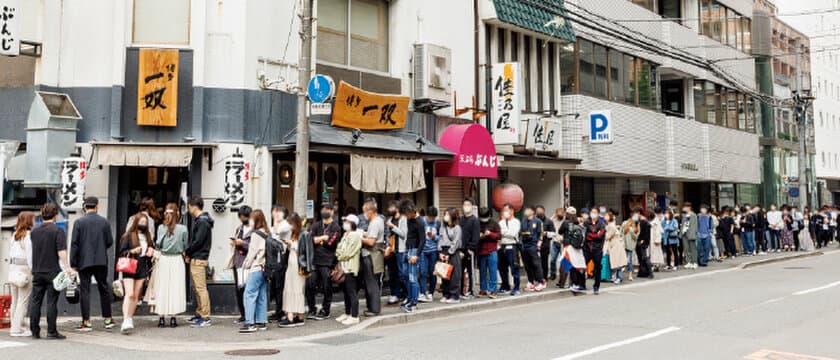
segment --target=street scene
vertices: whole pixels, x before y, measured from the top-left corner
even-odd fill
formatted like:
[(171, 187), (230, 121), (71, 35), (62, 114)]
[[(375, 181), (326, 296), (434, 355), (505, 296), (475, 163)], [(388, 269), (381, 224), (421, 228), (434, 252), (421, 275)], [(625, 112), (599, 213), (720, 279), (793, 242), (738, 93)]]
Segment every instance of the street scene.
[(815, 0), (0, 0), (0, 354), (11, 359), (118, 357), (127, 359), (216, 358), (389, 359), (840, 359), (840, 349), (831, 341), (840, 317), (837, 265), (840, 253), (840, 77), (840, 1)]

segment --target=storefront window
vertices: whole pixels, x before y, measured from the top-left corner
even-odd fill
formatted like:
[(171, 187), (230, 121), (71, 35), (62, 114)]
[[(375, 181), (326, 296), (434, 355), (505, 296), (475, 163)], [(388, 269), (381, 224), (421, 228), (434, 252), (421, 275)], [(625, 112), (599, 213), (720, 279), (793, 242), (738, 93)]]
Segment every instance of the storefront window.
[(625, 100), (624, 90), (625, 86), (623, 81), (624, 67), (623, 53), (616, 51), (609, 51), (610, 67), (610, 80), (611, 84), (610, 89), (610, 100), (617, 102), (621, 102)]
[(595, 93), (594, 74), (593, 51), (593, 45), (591, 42), (584, 40), (579, 40), (578, 44), (579, 48), (580, 87), (581, 94), (593, 96)]
[(595, 90), (596, 96), (603, 98), (607, 98), (607, 50), (604, 46), (596, 45), (594, 47), (595, 77)]

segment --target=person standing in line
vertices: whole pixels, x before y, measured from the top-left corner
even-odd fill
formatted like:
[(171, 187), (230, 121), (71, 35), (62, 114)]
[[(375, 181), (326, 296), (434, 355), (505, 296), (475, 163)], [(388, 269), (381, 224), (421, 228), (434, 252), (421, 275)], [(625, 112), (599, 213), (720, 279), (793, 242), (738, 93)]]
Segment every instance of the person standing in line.
[(570, 288), (571, 292), (575, 295), (586, 291), (586, 278), (585, 271), (587, 266), (583, 248), (586, 236), (585, 219), (587, 217), (582, 214), (578, 217), (577, 210), (573, 207), (566, 208), (566, 220), (563, 227), (559, 231), (564, 240), (563, 244), (564, 246), (561, 265), (569, 274), (571, 283)]
[(734, 239), (735, 227), (735, 218), (731, 207), (724, 207), (720, 215), (719, 235), (722, 238), (724, 246), (724, 258), (737, 258), (737, 252)]
[(704, 267), (708, 266), (711, 248), (710, 249), (710, 244), (714, 230), (714, 224), (712, 216), (709, 213), (709, 209), (707, 205), (701, 205), (700, 210), (700, 214), (697, 218), (697, 249), (698, 255), (697, 259), (699, 266)]
[[(399, 211), (399, 201), (389, 201), (387, 213), (388, 216), (385, 222), (386, 228), (387, 247), (385, 253), (386, 263), (388, 267), (388, 275), (390, 292), (387, 304), (392, 305), (398, 304), (406, 298), (408, 290), (405, 286), (406, 282), (404, 270), (400, 265), (404, 257), (404, 247), (399, 246), (405, 242), (404, 236), (406, 225), (403, 215)], [(403, 249), (401, 254), (400, 249)]]
[(150, 275), (152, 264), (151, 260), (154, 256), (155, 251), (154, 244), (150, 231), (148, 227), (149, 221), (148, 217), (142, 216), (134, 216), (134, 222), (132, 225), (121, 238), (120, 243), (119, 257), (133, 258), (137, 262), (136, 271), (132, 274), (124, 273), (122, 278), (125, 295), (123, 299), (122, 310), (124, 316), (121, 328), (121, 332), (128, 333), (134, 329), (133, 318), (140, 296), (143, 290), (144, 286)]
[(250, 214), (249, 225), (252, 231), (246, 256), (243, 260), (241, 267), (243, 271), (243, 278), (246, 284), (244, 291), (243, 300), (245, 311), (245, 318), (239, 330), (240, 333), (251, 333), (261, 330), (266, 330), (268, 321), (267, 314), (268, 305), (267, 282), (265, 271), (267, 258), (266, 253), (268, 247), (267, 243), (270, 238), (270, 229), (262, 210), (255, 210)]
[(548, 269), (550, 276), (548, 277), (552, 280), (558, 280), (557, 286), (563, 288), (566, 283), (567, 274), (561, 267), (558, 274), (558, 268), (557, 264), (563, 249), (563, 238), (560, 234), (560, 230), (563, 226), (565, 222), (565, 209), (561, 208), (557, 208), (554, 215), (550, 219), (555, 230), (555, 235), (550, 242), (550, 261)]
[(66, 250), (67, 244), (65, 232), (55, 224), (58, 213), (58, 207), (55, 203), (49, 202), (42, 207), (41, 214), (42, 224), (31, 231), (30, 236), (32, 244), (32, 289), (29, 300), (29, 315), (31, 336), (35, 339), (41, 339), (40, 324), (42, 306), (46, 296), (47, 339), (54, 340), (62, 340), (67, 338), (57, 331), (57, 302), (61, 292), (54, 290), (53, 280), (62, 270), (69, 275), (76, 273), (70, 266)]
[(683, 247), (685, 250), (685, 269), (694, 269), (697, 267), (698, 257), (697, 241), (698, 229), (698, 224), (697, 215), (694, 213), (691, 202), (686, 202), (683, 207), (683, 218), (681, 231)]
[(437, 249), (439, 238), (440, 221), (437, 219), (438, 215), (438, 209), (433, 206), (429, 206), (426, 212), (423, 224), (425, 231), (425, 244), (422, 250), (419, 263), (420, 271), (420, 289), (419, 302), (432, 302), (436, 286), (437, 279), (434, 273), (434, 268), (438, 258)]
[[(637, 217), (637, 219), (631, 218), (624, 221), (621, 227), (621, 234), (624, 244), (627, 262), (627, 278), (630, 282), (634, 280), (634, 260), (637, 243), (640, 232), (640, 225)], [(618, 273), (618, 278), (622, 279), (622, 274)]]
[(286, 219), (289, 213), (285, 207), (276, 204), (272, 209), (272, 221), (271, 232), (274, 239), (278, 240), (282, 246), (277, 257), (278, 265), (271, 275), (271, 290), (275, 303), (275, 312), (270, 319), (274, 321), (281, 321), (285, 316), (283, 312), (283, 292), (285, 280), (285, 274), (288, 264), (288, 250), (285, 245), (291, 237), (291, 226)]
[(478, 249), (479, 267), (480, 289), (479, 295), (488, 297), (494, 300), (497, 296), (497, 291), (498, 281), (497, 277), (498, 271), (498, 254), (499, 242), (501, 238), (501, 231), (498, 222), (492, 218), (491, 210), (486, 207), (479, 208), (480, 234), (480, 241)]
[(9, 251), (9, 282), (11, 286), (12, 302), (10, 308), (10, 337), (30, 337), (32, 332), (23, 328), (23, 322), (29, 303), (29, 297), (32, 290), (32, 266), (33, 262), (31, 232), (34, 226), (35, 215), (28, 211), (19, 212)]
[[(308, 308), (307, 320), (324, 320), (329, 318), (332, 301), (332, 283), (330, 279), (330, 274), (337, 262), (335, 252), (338, 242), (341, 237), (341, 226), (334, 219), (334, 207), (330, 204), (324, 204), (321, 208), (320, 216), (321, 220), (314, 224), (311, 231), (314, 248), (314, 260), (315, 270), (311, 277), (307, 279), (307, 286), (306, 297)], [(324, 295), (320, 311), (316, 307), (316, 296), (319, 291)]]
[(828, 217), (829, 228), (827, 241), (826, 245), (829, 243), (833, 243), (835, 240), (837, 232), (838, 216), (838, 212), (836, 207), (829, 207), (826, 212), (826, 216)]
[(245, 319), (244, 293), (248, 280), (245, 274), (249, 269), (242, 267), (249, 250), (250, 238), (252, 234), (253, 228), (250, 224), (251, 223), (252, 207), (243, 204), (238, 210), (238, 217), (240, 224), (235, 228), (234, 235), (230, 237), (230, 244), (232, 252), (228, 264), (227, 268), (232, 270), (235, 287), (237, 306), (240, 316), (234, 323), (239, 324), (243, 323)]
[(712, 227), (710, 239), (709, 243), (710, 247), (710, 259), (717, 262), (721, 262), (721, 254), (720, 250), (723, 246), (718, 244), (722, 239), (718, 231), (720, 223), (717, 210), (713, 207), (708, 209), (708, 214), (712, 220)]
[(793, 234), (794, 248), (792, 250), (798, 252), (801, 246), (800, 243), (799, 236), (803, 228), (803, 215), (799, 210), (797, 206), (793, 206), (790, 211), (792, 219), (791, 226), (791, 230)]
[(362, 245), (362, 231), (358, 229), (359, 218), (355, 215), (351, 214), (345, 217), (343, 223), (343, 228), (344, 234), (337, 247), (336, 255), (339, 262), (338, 266), (344, 274), (345, 279), (343, 284), (345, 309), (344, 314), (336, 318), (336, 321), (344, 325), (354, 325), (359, 323), (358, 277), (360, 266), (360, 257)]
[(189, 320), (193, 327), (204, 327), (213, 325), (210, 318), (211, 308), (209, 294), (207, 290), (207, 275), (206, 271), (212, 242), (212, 231), (214, 222), (207, 212), (203, 211), (204, 201), (197, 195), (191, 198), (188, 204), (190, 214), (193, 218), (192, 236), (185, 251), (185, 262), (189, 264), (190, 276), (196, 301), (196, 314)]
[(360, 280), (364, 282), (366, 306), (365, 316), (369, 317), (378, 315), (381, 311), (381, 285), (382, 275), (385, 270), (385, 263), (383, 251), (386, 247), (385, 236), (385, 227), (384, 218), (378, 214), (376, 200), (370, 199), (363, 205), (364, 218), (367, 219), (367, 228), (363, 229), (361, 257)]
[(291, 238), (285, 244), (289, 250), (288, 265), (285, 277), (283, 300), (283, 310), (288, 316), (277, 325), (282, 328), (291, 328), (305, 325), (304, 315), (307, 310), (307, 306), (305, 294), (306, 278), (315, 267), (311, 262), (314, 254), (309, 253), (313, 246), (311, 236), (302, 227), (300, 216), (294, 213), (287, 219), (292, 228)]
[[(520, 292), (519, 238), (521, 227), (521, 223), (514, 215), (514, 210), (511, 204), (506, 204), (502, 207), (501, 216), (501, 220), (499, 221), (501, 236), (499, 252), (499, 273), (501, 277), (501, 282), (500, 293), (504, 294), (509, 292), (511, 296), (517, 296)], [(513, 286), (511, 289), (509, 275), (512, 277)]]
[(473, 298), (475, 294), (474, 290), (475, 276), (474, 278), (475, 256), (480, 240), (480, 225), (476, 215), (477, 209), (477, 202), (473, 199), (468, 197), (463, 200), (463, 213), (459, 222), (462, 232), (461, 252), (463, 253), (462, 266), (466, 274), (461, 278), (462, 284), (462, 289), (464, 289), (463, 298), (468, 300)]
[(461, 266), (461, 262), (463, 253), (461, 252), (462, 230), (459, 224), (459, 218), (456, 209), (450, 208), (445, 211), (443, 222), (444, 226), (441, 230), (441, 235), (438, 247), (440, 261), (447, 263), (452, 266), (452, 270), (450, 279), (443, 279), (441, 286), (441, 290), (443, 294), (441, 302), (445, 304), (455, 304), (460, 303), (461, 291), (461, 277), (463, 273)]
[(776, 204), (771, 204), (769, 213), (767, 211), (767, 219), (770, 237), (769, 238), (769, 244), (768, 248), (769, 252), (778, 252), (780, 248), (780, 241), (781, 231), (784, 226), (783, 214), (778, 208)]
[(768, 242), (771, 236), (769, 229), (769, 223), (766, 212), (760, 206), (756, 206), (756, 238), (757, 246), (760, 246), (761, 252), (760, 250), (759, 255), (766, 255), (768, 250)]
[(613, 283), (617, 285), (621, 283), (622, 273), (622, 268), (628, 265), (627, 254), (625, 248), (624, 240), (622, 237), (621, 232), (616, 222), (614, 211), (609, 211), (605, 216), (606, 223), (605, 234), (605, 245), (607, 256), (609, 255), (611, 271), (613, 274)]
[(524, 291), (541, 291), (545, 289), (545, 280), (542, 272), (539, 255), (539, 250), (542, 240), (542, 222), (536, 217), (534, 207), (527, 205), (524, 209), (524, 218), (522, 222), (520, 237), (522, 245), (522, 256), (525, 267), (528, 280), (528, 284)]
[(656, 207), (653, 212), (649, 211), (648, 214), (648, 219), (651, 229), (651, 238), (649, 250), (649, 260), (654, 271), (659, 271), (665, 263), (663, 248), (663, 238), (664, 230), (662, 226), (662, 222), (664, 217), (660, 208)]
[(756, 225), (757, 221), (754, 209), (751, 209), (747, 204), (742, 210), (742, 222), (741, 226), (745, 255), (748, 256), (756, 256), (756, 244), (755, 240), (756, 230)]
[(95, 278), (99, 294), (101, 314), (104, 320), (104, 329), (110, 329), (115, 326), (112, 316), (111, 304), (112, 300), (112, 292), (108, 278), (108, 249), (113, 246), (114, 240), (109, 221), (98, 214), (98, 201), (96, 197), (91, 196), (84, 199), (83, 206), (86, 214), (76, 221), (73, 226), (71, 241), (70, 258), (70, 264), (80, 277), (80, 305), (82, 317), (82, 324), (75, 330), (87, 332), (93, 329), (90, 319), (90, 306), (91, 278)]
[(652, 226), (648, 219), (644, 214), (642, 208), (636, 208), (632, 216), (633, 222), (639, 224), (639, 234), (637, 239), (635, 251), (639, 266), (637, 276), (641, 278), (653, 278), (653, 273), (648, 252), (650, 248), (651, 239), (653, 238), (651, 231)]
[(674, 217), (674, 213), (669, 209), (668, 209), (662, 222), (663, 232), (663, 244), (665, 247), (666, 262), (667, 262), (666, 270), (676, 271), (679, 265), (678, 259), (679, 253), (677, 244), (679, 243), (679, 225), (677, 221)]
[(791, 213), (790, 208), (785, 204), (782, 209), (782, 219), (784, 224), (780, 232), (780, 246), (782, 251), (786, 252), (793, 251), (794, 247), (793, 224), (794, 224), (793, 217)]
[(554, 227), (554, 223), (551, 219), (546, 217), (545, 211), (545, 207), (541, 205), (537, 205), (535, 208), (536, 216), (543, 224), (542, 235), (539, 250), (541, 268), (543, 273), (543, 276), (547, 282), (550, 268), (549, 264), (551, 249), (551, 244), (555, 236), (556, 238), (556, 228)]
[(418, 214), (413, 201), (406, 199), (401, 202), (401, 211), (406, 219), (405, 262), (406, 276), (408, 292), (407, 301), (401, 306), (404, 312), (410, 313), (416, 310), (419, 299), (419, 251), (425, 247), (425, 230), (423, 223)]
[[(158, 211), (154, 201), (151, 197), (143, 197), (140, 202), (139, 207), (138, 213), (148, 218), (148, 226), (154, 237), (156, 234), (157, 225), (161, 223), (161, 217)], [(134, 224), (134, 218), (137, 214), (130, 216), (126, 225), (126, 229), (131, 227), (132, 224)]]
[(805, 207), (803, 215), (803, 223), (799, 238), (800, 250), (803, 251), (813, 251), (815, 248), (812, 235), (812, 231), (808, 230), (814, 226), (811, 223), (811, 216), (809, 208)]
[(166, 327), (165, 317), (170, 316), (169, 327), (174, 328), (178, 326), (175, 316), (186, 311), (186, 301), (185, 266), (182, 255), (187, 246), (188, 240), (188, 228), (180, 223), (180, 211), (177, 203), (168, 203), (164, 212), (163, 224), (159, 227), (155, 242), (161, 253), (158, 263), (158, 270), (151, 275), (156, 277), (156, 300), (155, 311), (159, 316), (159, 327)]
[(594, 280), (593, 291), (595, 295), (599, 294), (602, 267), (601, 258), (602, 258), (606, 232), (606, 225), (601, 219), (598, 211), (594, 208), (590, 213), (590, 219), (586, 226), (586, 240), (583, 249), (584, 255), (586, 262), (592, 261), (595, 268), (593, 272), (594, 276)]

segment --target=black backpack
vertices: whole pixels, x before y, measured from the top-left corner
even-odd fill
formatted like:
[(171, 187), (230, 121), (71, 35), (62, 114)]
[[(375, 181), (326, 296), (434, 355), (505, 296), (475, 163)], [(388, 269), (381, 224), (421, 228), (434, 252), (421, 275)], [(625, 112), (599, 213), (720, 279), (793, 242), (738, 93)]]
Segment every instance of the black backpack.
[(265, 273), (269, 278), (273, 272), (280, 268), (279, 260), (283, 254), (285, 247), (283, 243), (274, 238), (269, 234), (267, 234), (259, 230), (255, 231), (259, 236), (264, 237), (266, 242), (265, 247)]
[(569, 224), (569, 228), (565, 238), (571, 246), (577, 249), (582, 248), (584, 243), (585, 237), (585, 230), (583, 226), (579, 224)]

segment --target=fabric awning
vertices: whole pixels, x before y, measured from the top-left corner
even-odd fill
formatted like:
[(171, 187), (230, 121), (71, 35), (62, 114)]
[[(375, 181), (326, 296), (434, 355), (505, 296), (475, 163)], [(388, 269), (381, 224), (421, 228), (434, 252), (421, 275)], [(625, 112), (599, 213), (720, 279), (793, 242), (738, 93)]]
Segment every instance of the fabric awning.
[(435, 176), (442, 177), (462, 177), (496, 179), (498, 175), (498, 158), (491, 134), (483, 126), (476, 124), (465, 124), (463, 125), (451, 125), (444, 130), (439, 143), (445, 148), (455, 153), (453, 160), (439, 161), (435, 163)]
[(193, 148), (185, 146), (148, 146), (126, 145), (110, 145), (98, 144), (96, 148), (97, 160), (96, 164), (106, 166), (160, 167), (185, 167), (189, 165), (192, 160)]
[(352, 154), (350, 158), (350, 168), (351, 174), (350, 183), (353, 188), (359, 191), (373, 193), (412, 193), (426, 188), (422, 159), (416, 158), (376, 157), (357, 154)]
[(503, 22), (539, 33), (571, 42), (576, 42), (576, 36), (572, 25), (568, 18), (564, 0), (493, 0), (494, 5), (498, 19)]

